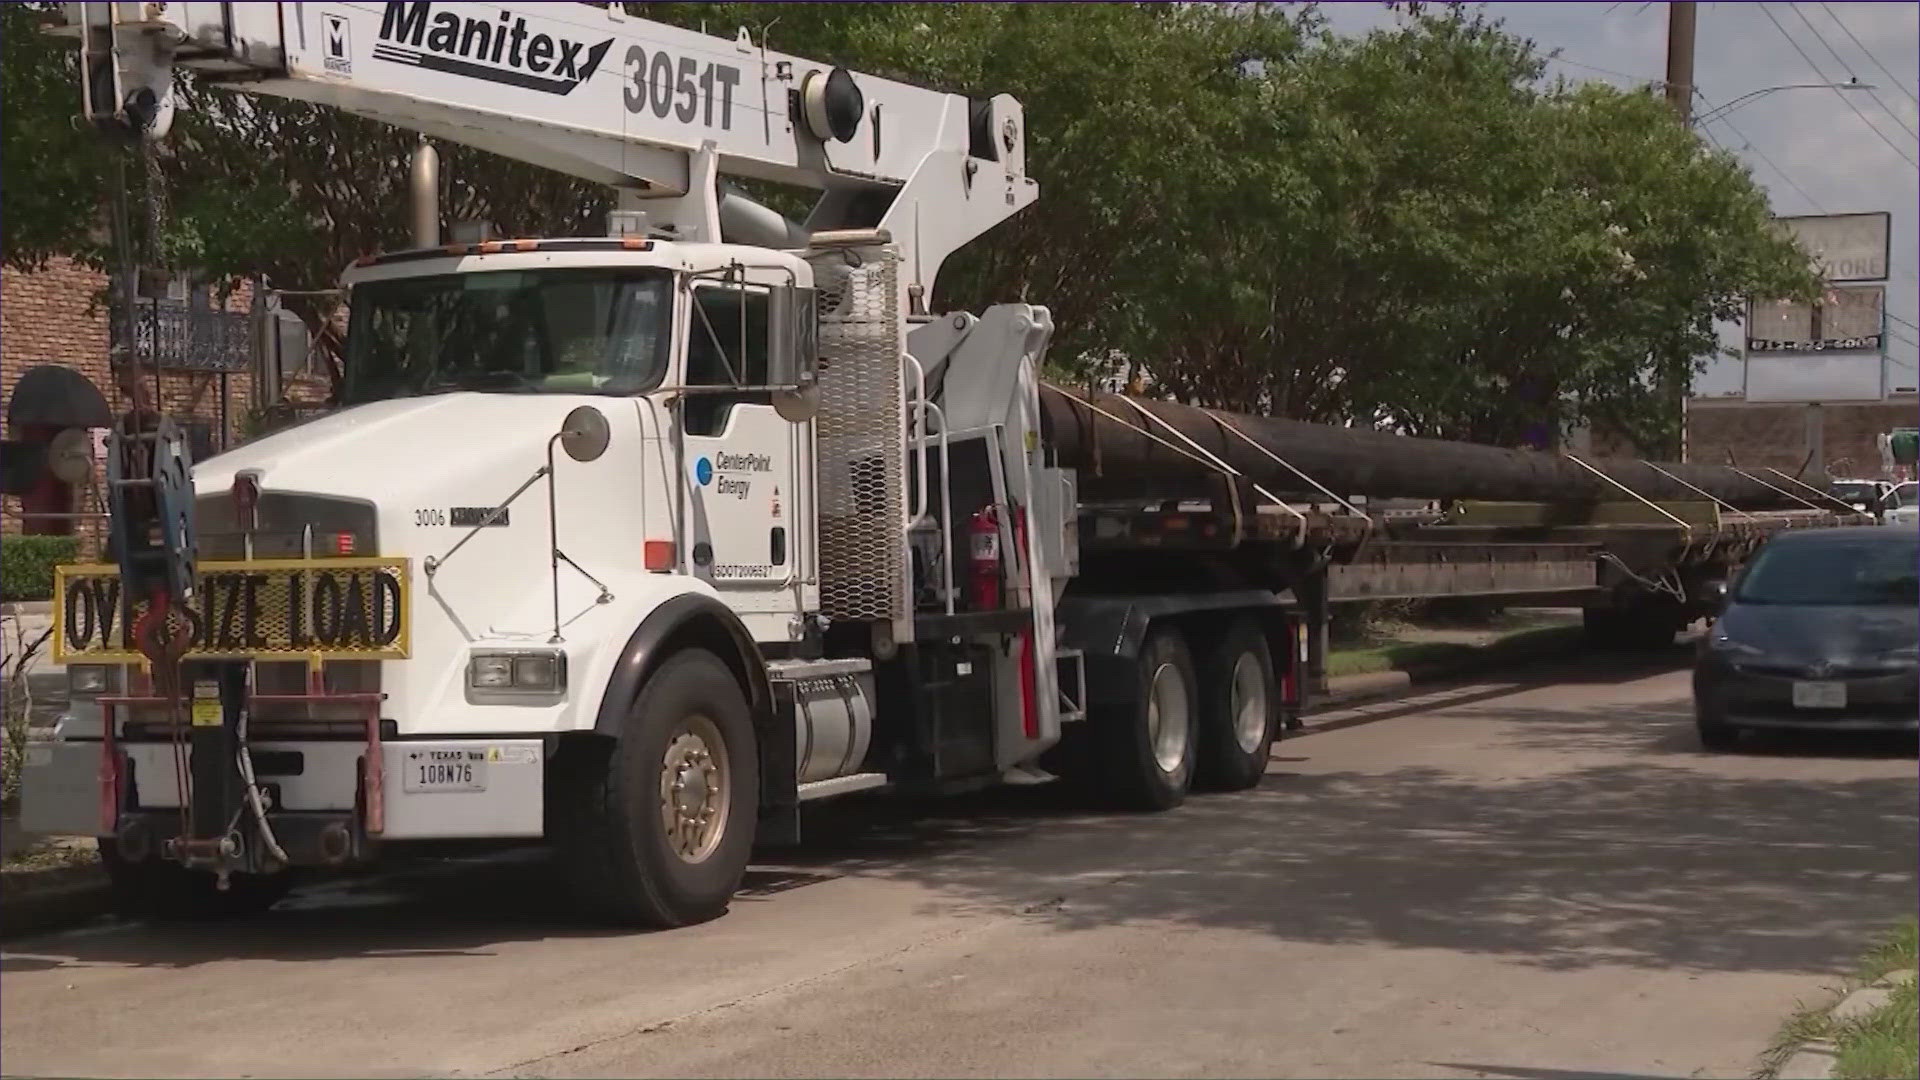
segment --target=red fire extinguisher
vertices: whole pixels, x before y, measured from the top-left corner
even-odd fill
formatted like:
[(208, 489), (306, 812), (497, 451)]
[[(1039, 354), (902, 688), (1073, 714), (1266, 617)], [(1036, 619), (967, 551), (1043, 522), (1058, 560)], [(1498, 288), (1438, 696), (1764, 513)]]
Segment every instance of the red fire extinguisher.
[(1002, 562), (997, 507), (990, 505), (976, 512), (970, 519), (967, 530), (969, 541), (969, 608), (977, 612), (1001, 609)]

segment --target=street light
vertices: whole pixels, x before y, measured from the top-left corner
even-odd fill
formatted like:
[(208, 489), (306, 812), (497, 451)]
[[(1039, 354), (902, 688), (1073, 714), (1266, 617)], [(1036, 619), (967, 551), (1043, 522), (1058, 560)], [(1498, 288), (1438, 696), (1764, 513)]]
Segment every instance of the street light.
[(1838, 91), (1859, 90), (1871, 91), (1878, 88), (1874, 85), (1859, 82), (1856, 78), (1843, 83), (1818, 83), (1796, 84), (1769, 87), (1749, 92), (1697, 116), (1694, 124), (1704, 124), (1723, 117), (1737, 108), (1761, 97), (1788, 90), (1811, 89), (1829, 89)]

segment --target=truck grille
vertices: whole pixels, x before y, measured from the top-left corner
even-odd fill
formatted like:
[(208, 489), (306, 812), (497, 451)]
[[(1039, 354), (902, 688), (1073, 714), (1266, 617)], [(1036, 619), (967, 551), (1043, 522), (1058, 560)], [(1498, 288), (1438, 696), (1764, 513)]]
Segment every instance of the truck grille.
[[(310, 528), (314, 555), (320, 557), (344, 554), (367, 556), (378, 554), (375, 507), (370, 502), (312, 495), (262, 492), (258, 502), (252, 557), (259, 559), (301, 558)], [(230, 492), (198, 497), (195, 510), (199, 557), (204, 560), (234, 560), (246, 558), (246, 539)], [(336, 538), (343, 534), (351, 538), (344, 552)]]

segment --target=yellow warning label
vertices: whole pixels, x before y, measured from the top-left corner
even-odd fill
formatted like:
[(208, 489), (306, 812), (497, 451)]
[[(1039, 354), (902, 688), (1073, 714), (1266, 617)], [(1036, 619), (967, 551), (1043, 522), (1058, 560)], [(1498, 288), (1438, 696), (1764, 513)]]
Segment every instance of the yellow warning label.
[(220, 700), (196, 697), (191, 702), (191, 724), (196, 727), (205, 726), (219, 726), (223, 720)]

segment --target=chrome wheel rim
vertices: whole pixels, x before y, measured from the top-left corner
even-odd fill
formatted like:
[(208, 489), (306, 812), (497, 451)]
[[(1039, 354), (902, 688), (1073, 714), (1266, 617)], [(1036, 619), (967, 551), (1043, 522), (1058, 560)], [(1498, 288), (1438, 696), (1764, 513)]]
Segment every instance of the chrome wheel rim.
[(659, 784), (662, 821), (669, 846), (684, 863), (699, 863), (711, 855), (723, 836), (731, 795), (730, 768), (725, 745), (714, 723), (703, 715), (688, 716), (668, 743), (662, 762)]
[(1190, 722), (1188, 692), (1183, 673), (1174, 664), (1166, 663), (1157, 667), (1150, 684), (1147, 705), (1147, 723), (1150, 745), (1157, 765), (1162, 772), (1171, 774), (1178, 771), (1187, 758)]
[(1269, 706), (1266, 687), (1258, 657), (1253, 652), (1244, 652), (1236, 660), (1232, 674), (1230, 704), (1234, 733), (1239, 749), (1251, 755), (1259, 750), (1267, 733)]

